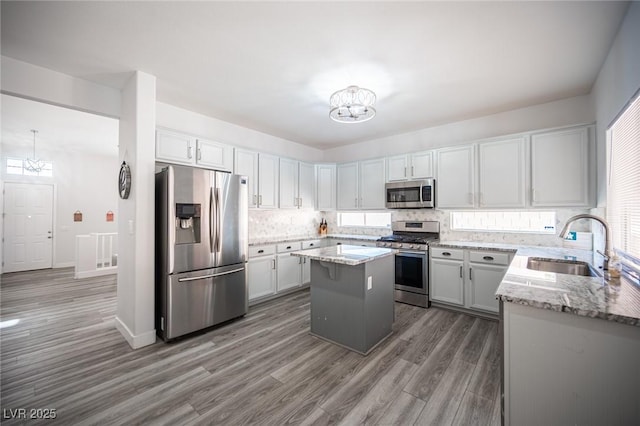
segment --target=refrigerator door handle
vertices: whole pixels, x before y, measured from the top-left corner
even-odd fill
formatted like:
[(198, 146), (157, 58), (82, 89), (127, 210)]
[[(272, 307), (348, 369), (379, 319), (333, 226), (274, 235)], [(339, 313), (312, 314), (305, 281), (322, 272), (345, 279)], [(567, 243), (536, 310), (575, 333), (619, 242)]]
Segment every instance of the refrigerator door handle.
[(210, 245), (212, 252), (214, 249), (214, 229), (213, 225), (214, 217), (213, 218), (214, 212), (214, 201), (213, 188), (210, 188), (209, 212), (209, 239)]
[(221, 213), (220, 204), (221, 203), (220, 196), (220, 189), (215, 187), (215, 203), (216, 209), (215, 213), (216, 217), (215, 219), (216, 223), (215, 232), (215, 251), (220, 253), (220, 235), (221, 231), (220, 218)]
[(235, 273), (243, 271), (246, 268), (238, 268), (233, 270), (219, 273), (193, 277), (182, 278), (178, 279), (178, 282), (186, 282), (212, 278), (218, 277)]

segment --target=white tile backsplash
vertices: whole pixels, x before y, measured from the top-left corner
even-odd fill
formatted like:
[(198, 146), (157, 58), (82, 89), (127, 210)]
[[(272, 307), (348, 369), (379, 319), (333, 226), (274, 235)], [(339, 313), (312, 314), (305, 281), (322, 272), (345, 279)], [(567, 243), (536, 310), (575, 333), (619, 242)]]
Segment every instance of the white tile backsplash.
[[(272, 239), (284, 239), (292, 237), (314, 236), (318, 234), (318, 230), (321, 219), (326, 219), (328, 224), (328, 233), (335, 234), (382, 236), (391, 234), (391, 229), (383, 228), (337, 227), (337, 212), (333, 211), (323, 212), (307, 210), (249, 210), (249, 241)], [(564, 225), (567, 219), (574, 215), (589, 212), (589, 210), (577, 209), (562, 209), (556, 210), (556, 235), (524, 233), (496, 232), (462, 231), (452, 231), (450, 227), (450, 212), (441, 210), (421, 209), (391, 211), (392, 221), (411, 220), (435, 220), (441, 223), (441, 241), (462, 241), (500, 243), (536, 246), (563, 247), (563, 241), (557, 235)], [(578, 221), (572, 226), (572, 230), (591, 232), (590, 221)]]
[(248, 216), (249, 224), (248, 228), (249, 236), (249, 241), (271, 239), (278, 240), (293, 237), (313, 236), (318, 234), (319, 225), (322, 217), (322, 213), (318, 211), (306, 210), (292, 210), (281, 209), (267, 210), (251, 209)]

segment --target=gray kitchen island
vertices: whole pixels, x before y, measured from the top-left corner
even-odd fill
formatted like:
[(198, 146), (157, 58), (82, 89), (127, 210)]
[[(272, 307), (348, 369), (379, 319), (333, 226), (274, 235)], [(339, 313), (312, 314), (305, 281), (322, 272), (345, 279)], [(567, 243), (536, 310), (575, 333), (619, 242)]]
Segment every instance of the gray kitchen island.
[(365, 355), (391, 334), (394, 317), (394, 255), (398, 250), (381, 248), (342, 245), (294, 252), (292, 256), (305, 257), (311, 260), (310, 306), (311, 316), (311, 334)]

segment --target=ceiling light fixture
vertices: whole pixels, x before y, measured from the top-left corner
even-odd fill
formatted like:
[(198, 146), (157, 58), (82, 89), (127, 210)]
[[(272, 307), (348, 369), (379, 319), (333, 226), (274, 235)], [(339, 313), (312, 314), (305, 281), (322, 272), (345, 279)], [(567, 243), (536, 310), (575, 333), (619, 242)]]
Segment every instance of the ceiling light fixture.
[(356, 86), (350, 86), (332, 94), (330, 98), (330, 116), (334, 121), (342, 123), (358, 123), (367, 121), (375, 117), (376, 111), (373, 106), (376, 101), (376, 96), (374, 92), (370, 90)]
[(39, 131), (31, 129), (31, 131), (33, 134), (33, 158), (31, 159), (27, 157), (24, 162), (24, 168), (29, 171), (35, 173), (39, 173), (43, 170), (46, 165), (44, 161), (37, 159), (36, 154), (35, 148), (36, 138), (36, 134)]

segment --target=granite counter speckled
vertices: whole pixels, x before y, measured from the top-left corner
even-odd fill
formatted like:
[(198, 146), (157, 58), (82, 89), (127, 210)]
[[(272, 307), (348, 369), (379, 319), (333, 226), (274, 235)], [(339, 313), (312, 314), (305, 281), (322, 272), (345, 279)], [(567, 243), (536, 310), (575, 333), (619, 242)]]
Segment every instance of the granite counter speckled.
[(576, 315), (607, 320), (640, 327), (640, 288), (622, 277), (617, 285), (608, 284), (602, 277), (589, 277), (532, 270), (527, 268), (528, 257), (538, 257), (554, 259), (568, 259), (588, 262), (593, 266), (602, 265), (602, 257), (590, 251), (573, 249), (519, 246), (499, 244), (459, 242), (430, 243), (430, 247), (438, 246), (442, 247), (499, 251), (508, 251), (516, 254), (513, 259), (506, 274), (496, 292), (496, 296), (502, 301), (554, 311), (571, 313)]
[(377, 236), (358, 235), (342, 234), (330, 234), (326, 235), (310, 234), (312, 235), (282, 236), (267, 237), (261, 238), (251, 239), (248, 245), (252, 246), (290, 242), (304, 241), (329, 238), (330, 239), (342, 239), (366, 241), (375, 241), (381, 237)]
[(351, 266), (355, 266), (381, 258), (393, 255), (399, 250), (383, 248), (342, 245), (340, 246), (326, 247), (292, 252), (291, 255), (299, 257), (305, 257), (323, 262), (327, 262), (343, 264)]

